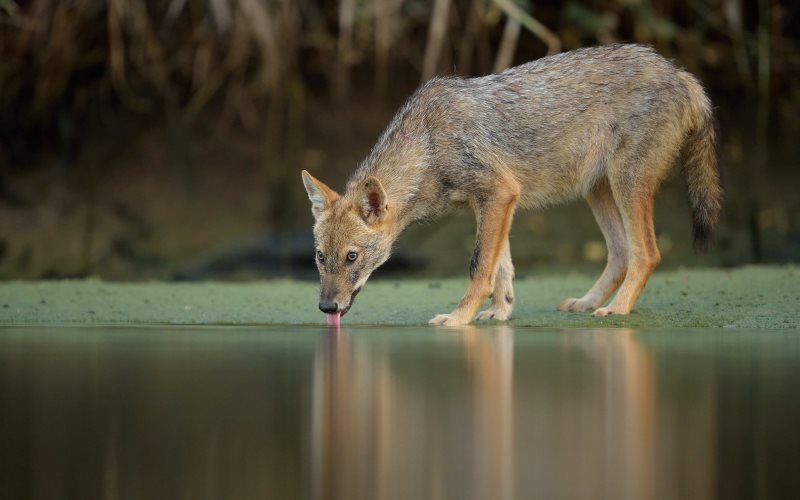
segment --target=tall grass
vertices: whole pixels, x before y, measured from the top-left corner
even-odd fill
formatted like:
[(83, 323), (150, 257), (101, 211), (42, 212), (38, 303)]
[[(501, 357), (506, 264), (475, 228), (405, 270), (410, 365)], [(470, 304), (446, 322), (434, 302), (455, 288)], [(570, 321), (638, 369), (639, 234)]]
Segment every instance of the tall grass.
[[(661, 45), (692, 65), (730, 72), (742, 85), (755, 87), (751, 66), (764, 63), (749, 15), (740, 0), (699, 0), (691, 2), (570, 0), (559, 6), (540, 6), (532, 0), (33, 0), (0, 0), (0, 130), (22, 132), (53, 122), (61, 112), (80, 117), (92, 111), (118, 106), (139, 113), (169, 113), (192, 121), (213, 104), (227, 122), (252, 129), (269, 124), (271, 114), (286, 114), (285, 103), (310, 76), (331, 90), (331, 98), (346, 103), (352, 94), (351, 73), (355, 66), (373, 71), (375, 95), (382, 96), (389, 84), (392, 70), (399, 62), (417, 70), (422, 81), (439, 72), (468, 74), (485, 73), (511, 66), (522, 49), (529, 58), (588, 44), (624, 39)], [(771, 54), (796, 54), (795, 40), (774, 29)], [(771, 66), (772, 71), (797, 71), (796, 55), (789, 64)], [(778, 2), (768, 2), (776, 12), (784, 12)]]

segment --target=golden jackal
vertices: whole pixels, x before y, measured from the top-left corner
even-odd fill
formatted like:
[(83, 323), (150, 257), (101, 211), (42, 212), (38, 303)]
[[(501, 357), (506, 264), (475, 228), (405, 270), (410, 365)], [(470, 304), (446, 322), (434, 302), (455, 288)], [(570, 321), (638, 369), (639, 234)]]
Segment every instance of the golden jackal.
[[(348, 182), (341, 196), (304, 170), (302, 174), (315, 219), (316, 258), (321, 280), (320, 309), (327, 314), (329, 323), (337, 325), (374, 269), (387, 260), (396, 237), (412, 222), (438, 216), (457, 206), (470, 206), (477, 216), (477, 236), (466, 294), (452, 313), (438, 315), (429, 322), (435, 325), (463, 325), (475, 319), (510, 319), (514, 301), (512, 282), (514, 274), (508, 239), (514, 211), (519, 208), (538, 208), (582, 197), (588, 201), (608, 246), (607, 268), (583, 298), (567, 298), (558, 308), (565, 311), (594, 311), (595, 316), (629, 313), (660, 258), (653, 227), (653, 200), (660, 183), (680, 159), (687, 184), (697, 246), (706, 245), (720, 216), (722, 197), (716, 150), (715, 120), (711, 103), (699, 82), (646, 46), (617, 44), (562, 53), (480, 78), (436, 77), (419, 88), (398, 112), (373, 149)], [(476, 316), (479, 306), (491, 295), (491, 306)], [(615, 299), (603, 307), (617, 288)]]

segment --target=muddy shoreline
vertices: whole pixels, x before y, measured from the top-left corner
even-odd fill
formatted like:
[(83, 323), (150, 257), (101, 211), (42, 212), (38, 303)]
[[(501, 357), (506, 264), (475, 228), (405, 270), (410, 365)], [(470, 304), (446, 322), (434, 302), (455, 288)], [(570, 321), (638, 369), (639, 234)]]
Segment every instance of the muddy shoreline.
[[(292, 280), (277, 280), (247, 283), (200, 282), (196, 283), (114, 283), (92, 280), (0, 283), (0, 325), (23, 324), (81, 325), (104, 324), (136, 325), (147, 324), (203, 325), (222, 324), (253, 325), (323, 325), (324, 317), (317, 309), (318, 284)], [(562, 313), (554, 309), (567, 296), (579, 296), (592, 284), (594, 276), (589, 274), (531, 275), (516, 281), (515, 288), (518, 300), (512, 325), (560, 328), (626, 327), (637, 328), (652, 327), (675, 328), (699, 327), (742, 328), (800, 328), (800, 269), (794, 266), (749, 266), (730, 270), (690, 269), (656, 272), (631, 315), (598, 319), (587, 313)], [(350, 312), (343, 320), (343, 326), (364, 325), (423, 325), (435, 314), (450, 311), (462, 294), (467, 281), (462, 278), (438, 280), (378, 280), (368, 283)]]

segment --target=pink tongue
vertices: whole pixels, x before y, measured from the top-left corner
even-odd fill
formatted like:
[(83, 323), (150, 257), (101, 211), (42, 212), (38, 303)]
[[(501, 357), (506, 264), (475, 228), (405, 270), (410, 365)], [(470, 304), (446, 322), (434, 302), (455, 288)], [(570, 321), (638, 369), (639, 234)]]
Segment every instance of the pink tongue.
[(334, 326), (339, 327), (340, 323), (341, 313), (337, 312), (338, 313), (327, 313), (326, 315), (327, 325), (330, 326)]

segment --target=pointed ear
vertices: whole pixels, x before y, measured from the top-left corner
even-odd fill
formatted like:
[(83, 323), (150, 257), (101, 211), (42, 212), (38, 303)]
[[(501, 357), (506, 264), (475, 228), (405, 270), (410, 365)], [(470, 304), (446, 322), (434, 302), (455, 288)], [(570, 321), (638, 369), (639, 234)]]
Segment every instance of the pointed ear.
[(312, 205), (312, 213), (316, 219), (327, 209), (332, 205), (335, 200), (339, 198), (338, 194), (326, 185), (312, 176), (306, 170), (302, 170), (302, 179)]
[(385, 218), (388, 208), (387, 197), (384, 189), (380, 182), (376, 177), (370, 176), (362, 182), (359, 188), (359, 205), (362, 217), (367, 223), (372, 224), (380, 222)]

